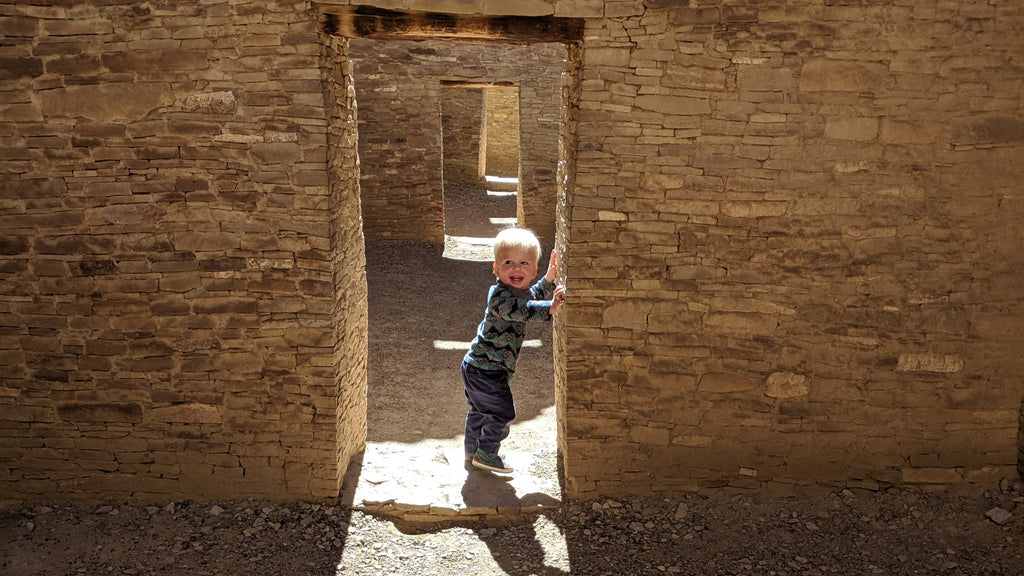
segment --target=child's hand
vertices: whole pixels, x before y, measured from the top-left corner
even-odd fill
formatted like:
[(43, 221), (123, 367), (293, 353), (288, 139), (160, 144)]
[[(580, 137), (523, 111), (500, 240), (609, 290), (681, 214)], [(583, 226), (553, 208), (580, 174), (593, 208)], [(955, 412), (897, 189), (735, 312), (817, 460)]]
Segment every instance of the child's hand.
[(553, 250), (552, 251), (549, 258), (549, 266), (545, 276), (546, 281), (553, 283), (557, 275), (557, 251)]
[(555, 289), (551, 305), (549, 310), (550, 314), (556, 314), (563, 308), (565, 301), (565, 291), (564, 286), (560, 286)]

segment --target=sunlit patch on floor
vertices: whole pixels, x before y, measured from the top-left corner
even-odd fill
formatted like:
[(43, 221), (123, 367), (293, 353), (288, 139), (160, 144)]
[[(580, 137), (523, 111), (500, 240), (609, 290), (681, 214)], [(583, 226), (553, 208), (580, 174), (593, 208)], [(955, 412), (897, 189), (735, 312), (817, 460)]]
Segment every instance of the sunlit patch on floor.
[[(433, 347), (438, 350), (467, 350), (472, 342), (466, 341), (434, 340), (433, 343)], [(524, 340), (522, 347), (527, 348), (538, 348), (542, 347), (542, 341), (539, 339)]]
[(444, 249), (441, 257), (455, 260), (459, 260), (485, 262), (493, 262), (494, 258), (493, 247), (494, 237), (479, 237), (446, 235)]
[(357, 477), (350, 478), (345, 490), (352, 490), (350, 500), (354, 509), (391, 517), (403, 517), (411, 521), (421, 517), (436, 522), (442, 519), (497, 517), (504, 513), (539, 512), (557, 507), (562, 499), (557, 470), (557, 441), (554, 423), (556, 408), (550, 405), (533, 418), (514, 421), (512, 433), (502, 444), (501, 454), (517, 470), (508, 477), (473, 469), (465, 460), (462, 420), (453, 420), (447, 431), (452, 435), (442, 438), (435, 437), (440, 430), (424, 431), (415, 414), (410, 414), (406, 426), (421, 439), (416, 441), (392, 442), (367, 441)]

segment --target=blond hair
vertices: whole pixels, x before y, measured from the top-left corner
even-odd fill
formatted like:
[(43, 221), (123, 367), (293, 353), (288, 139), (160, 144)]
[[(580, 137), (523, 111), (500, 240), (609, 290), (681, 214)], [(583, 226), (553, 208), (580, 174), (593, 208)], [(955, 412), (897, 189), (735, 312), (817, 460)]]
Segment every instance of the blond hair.
[(496, 237), (494, 243), (494, 256), (496, 263), (501, 257), (501, 253), (507, 249), (512, 249), (521, 250), (529, 253), (532, 257), (535, 265), (539, 262), (541, 247), (539, 240), (533, 232), (527, 229), (519, 228), (509, 228), (501, 231)]

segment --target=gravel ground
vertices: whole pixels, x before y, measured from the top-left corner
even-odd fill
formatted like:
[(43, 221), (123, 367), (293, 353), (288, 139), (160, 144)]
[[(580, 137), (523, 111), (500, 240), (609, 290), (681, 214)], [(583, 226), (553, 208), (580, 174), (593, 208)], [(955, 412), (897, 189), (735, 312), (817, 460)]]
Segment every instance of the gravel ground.
[(695, 574), (722, 575), (1024, 575), (1024, 532), (1021, 519), (1024, 488), (1019, 480), (1000, 491), (972, 494), (931, 494), (901, 490), (851, 492), (784, 498), (717, 494), (565, 503), (559, 510), (506, 525), (402, 527), (339, 504), (236, 502), (125, 503), (83, 506), (56, 504), (4, 508), (0, 513), (0, 573), (9, 576), (99, 574), (195, 576), (200, 575), (433, 575), (438, 576), (560, 574), (599, 575)]

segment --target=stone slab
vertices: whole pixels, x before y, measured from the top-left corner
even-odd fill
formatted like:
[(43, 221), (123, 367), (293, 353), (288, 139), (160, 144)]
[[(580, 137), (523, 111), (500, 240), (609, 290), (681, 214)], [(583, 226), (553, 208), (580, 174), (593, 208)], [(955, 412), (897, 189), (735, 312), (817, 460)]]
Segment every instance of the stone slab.
[(502, 450), (503, 457), (516, 469), (509, 476), (476, 469), (465, 460), (460, 439), (433, 439), (411, 444), (392, 442), (368, 442), (360, 463), (354, 464), (343, 493), (353, 509), (410, 522), (448, 522), (460, 520), (491, 520), (557, 508), (561, 503), (561, 488), (557, 479), (557, 458), (553, 448), (538, 452)]

